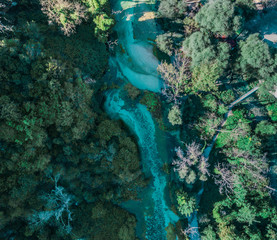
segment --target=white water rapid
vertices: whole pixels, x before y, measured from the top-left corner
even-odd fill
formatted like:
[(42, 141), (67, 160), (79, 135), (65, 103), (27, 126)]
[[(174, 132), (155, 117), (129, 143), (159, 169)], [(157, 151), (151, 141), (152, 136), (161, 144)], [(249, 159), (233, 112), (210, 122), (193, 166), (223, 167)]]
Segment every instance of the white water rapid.
[[(162, 162), (157, 149), (155, 134), (155, 125), (151, 115), (144, 105), (138, 104), (134, 107), (126, 108), (124, 100), (119, 97), (120, 92), (116, 90), (111, 92), (107, 95), (107, 99), (105, 103), (105, 110), (111, 117), (122, 119), (126, 124), (137, 136), (141, 154), (143, 168), (145, 172), (149, 172), (152, 177), (152, 181), (151, 186), (142, 198), (142, 203), (139, 204), (142, 206), (137, 209), (130, 209), (134, 212), (139, 211), (143, 212), (144, 219), (139, 219), (145, 223), (138, 223), (146, 227), (145, 238), (151, 240), (162, 240), (166, 239), (166, 233), (165, 229), (169, 223), (175, 223), (178, 221), (178, 217), (169, 209), (164, 198), (165, 189), (167, 182), (165, 174), (162, 170)], [(146, 195), (151, 194), (150, 198)], [(133, 208), (137, 208), (134, 204)]]

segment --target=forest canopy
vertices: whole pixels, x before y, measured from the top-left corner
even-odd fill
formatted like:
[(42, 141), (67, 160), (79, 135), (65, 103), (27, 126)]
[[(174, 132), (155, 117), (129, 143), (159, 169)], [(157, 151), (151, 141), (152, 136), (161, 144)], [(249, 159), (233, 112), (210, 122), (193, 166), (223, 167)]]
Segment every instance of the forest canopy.
[[(201, 1), (161, 0), (157, 2), (131, 2), (130, 8), (117, 10), (110, 8), (115, 3), (106, 0), (25, 0), (19, 1), (1, 0), (0, 8), (0, 239), (45, 239), (138, 240), (140, 232), (145, 237), (151, 230), (154, 237), (166, 221), (162, 216), (171, 212), (175, 222), (161, 231), (169, 239), (188, 240), (194, 234), (199, 234), (202, 240), (220, 240), (277, 239), (276, 189), (277, 164), (276, 160), (277, 138), (277, 52), (275, 47), (264, 41), (262, 31), (249, 26), (265, 16), (270, 8), (257, 11), (257, 5), (251, 0), (213, 0)], [(127, 79), (135, 75), (141, 80), (153, 79), (163, 86), (156, 91), (135, 88)], [(119, 106), (110, 106), (122, 115), (121, 121), (110, 117), (106, 104), (108, 98)], [(160, 191), (162, 196), (155, 196), (155, 200), (164, 207), (166, 213), (156, 208), (152, 202), (153, 196)], [(122, 34), (114, 27), (117, 19), (128, 31)], [(133, 118), (141, 120), (141, 126), (129, 130)], [(136, 216), (128, 210), (128, 204), (134, 204), (136, 214), (140, 209), (146, 208)], [(151, 10), (151, 19), (137, 21), (146, 11)], [(156, 39), (147, 38), (147, 28), (153, 28), (152, 36), (157, 33)], [(141, 147), (143, 138), (134, 134), (141, 129), (147, 146)], [(148, 224), (144, 230), (137, 224), (143, 217)], [(142, 52), (132, 54), (137, 43)], [(145, 170), (146, 161), (152, 162), (151, 169)], [(157, 72), (152, 71), (152, 60), (157, 66)], [(139, 34), (148, 40), (141, 40)]]
[[(0, 239), (80, 239), (84, 237), (90, 239), (124, 239), (121, 233), (125, 231), (135, 240), (135, 217), (114, 203), (136, 198), (137, 193), (134, 189), (147, 183), (140, 168), (138, 149), (133, 138), (121, 122), (109, 119), (100, 107), (101, 88), (104, 84), (102, 78), (107, 71), (108, 53), (105, 43), (109, 32), (114, 22), (108, 2), (56, 0), (52, 1), (22, 1), (15, 4), (8, 0), (1, 11), (5, 11), (5, 18), (12, 27), (12, 31), (2, 27), (3, 32), (0, 36), (0, 144)], [(110, 223), (101, 224), (107, 218)]]

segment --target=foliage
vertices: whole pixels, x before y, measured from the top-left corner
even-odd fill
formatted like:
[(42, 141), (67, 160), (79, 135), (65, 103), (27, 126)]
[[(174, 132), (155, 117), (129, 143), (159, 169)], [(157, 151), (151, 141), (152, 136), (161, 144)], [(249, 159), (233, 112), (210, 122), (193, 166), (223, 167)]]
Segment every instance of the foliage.
[[(62, 231), (66, 231), (66, 233), (70, 233), (72, 230), (70, 223), (72, 220), (70, 207), (72, 203), (72, 198), (69, 194), (65, 192), (63, 187), (57, 185), (60, 175), (56, 175), (55, 178), (55, 189), (52, 190), (50, 194), (47, 194), (41, 197), (42, 199), (46, 201), (46, 208), (51, 210), (36, 212), (32, 214), (32, 215), (28, 217), (29, 223), (33, 229), (40, 229), (46, 224), (53, 221), (57, 222), (58, 226), (62, 228)], [(66, 222), (63, 220), (64, 214), (66, 217)]]
[(250, 0), (236, 0), (235, 3), (236, 5), (239, 9), (240, 14), (242, 15), (245, 20), (245, 22), (252, 19), (256, 15), (257, 11), (257, 8), (254, 1)]
[(160, 3), (158, 10), (158, 16), (166, 18), (172, 18), (181, 17), (185, 15), (187, 8), (186, 10), (186, 5), (187, 5), (185, 1), (175, 0), (161, 0)]
[(239, 60), (240, 67), (242, 71), (246, 76), (247, 78), (252, 77), (257, 77), (256, 73), (257, 75), (263, 79), (265, 79), (270, 76), (270, 74), (274, 72), (274, 60), (267, 44), (260, 40), (258, 34), (252, 34), (244, 41), (240, 42), (240, 50), (241, 56)]
[[(120, 240), (126, 240), (130, 239), (135, 240), (136, 238), (135, 234), (136, 219), (135, 217), (116, 205), (106, 202), (96, 201), (92, 206), (87, 215), (88, 220), (89, 218), (93, 219), (93, 223), (95, 226), (93, 236), (93, 238), (99, 240), (103, 239)], [(89, 225), (87, 230), (91, 231)]]
[(221, 121), (221, 119), (214, 113), (208, 113), (208, 111), (205, 115), (199, 118), (199, 122), (196, 124), (195, 128), (200, 131), (201, 131), (201, 138), (205, 139), (211, 139), (215, 133)]
[(105, 13), (100, 14), (102, 15), (97, 15), (94, 20), (94, 22), (96, 25), (95, 30), (95, 34), (98, 38), (101, 41), (106, 42), (107, 40), (107, 33), (111, 28), (114, 24), (115, 23), (114, 20)]
[(169, 122), (173, 125), (181, 125), (182, 123), (181, 113), (179, 107), (177, 105), (173, 105), (168, 114), (168, 118)]
[(213, 45), (212, 44), (211, 37), (209, 33), (205, 31), (204, 32), (200, 31), (197, 31), (192, 34), (187, 38), (185, 40), (183, 44), (183, 48), (184, 52), (188, 54), (188, 56), (192, 58), (191, 64), (193, 68), (194, 67), (197, 66), (202, 63), (202, 64), (206, 64), (213, 60), (214, 60), (216, 53)]
[(0, 6), (0, 33), (8, 33), (12, 31), (13, 30), (13, 26), (11, 25), (11, 21), (9, 19), (6, 15), (5, 13), (12, 7), (16, 5), (18, 3), (11, 1), (13, 0), (2, 0)]
[[(200, 145), (194, 142), (193, 143), (186, 145), (186, 150), (184, 154), (184, 152), (180, 147), (176, 148), (175, 147), (176, 156), (177, 154), (177, 159), (173, 160), (172, 164), (174, 167), (174, 172), (175, 170), (178, 174), (181, 181), (185, 180), (187, 184), (193, 184), (197, 181), (197, 177), (202, 181), (206, 181), (208, 176), (209, 176), (209, 169), (208, 171), (209, 164), (205, 158), (202, 154), (200, 147)], [(196, 174), (197, 171), (197, 175)]]
[(209, 30), (215, 34), (224, 35), (233, 35), (240, 32), (243, 26), (243, 19), (234, 2), (230, 0), (213, 0), (215, 1), (210, 1), (202, 7), (198, 13), (195, 17), (196, 22), (203, 28)]
[(88, 21), (91, 16), (95, 25), (94, 29), (95, 35), (100, 41), (105, 42), (107, 41), (107, 35), (109, 31), (114, 24), (114, 19), (110, 15), (109, 2), (105, 1), (85, 0), (81, 2), (77, 1), (63, 0), (39, 0), (42, 6), (42, 10), (47, 16), (49, 20), (49, 24), (55, 23), (59, 25), (62, 31), (66, 36), (70, 36), (71, 34), (76, 32), (76, 27), (84, 21)]
[(178, 206), (178, 211), (183, 215), (186, 217), (190, 216), (196, 209), (197, 205), (196, 204), (196, 199), (193, 197), (189, 197), (188, 194), (181, 191), (177, 192), (176, 194)]
[(229, 104), (235, 100), (235, 98), (234, 94), (232, 90), (224, 90), (226, 91), (221, 91), (219, 92), (220, 96), (219, 96), (221, 100), (222, 100), (224, 104)]
[(220, 71), (217, 65), (218, 64), (212, 64), (206, 65), (201, 64), (200, 66), (197, 66), (193, 69), (192, 76), (193, 87), (195, 92), (202, 91), (207, 92), (216, 91), (218, 88), (216, 81), (220, 76)]
[(125, 89), (127, 90), (128, 94), (132, 100), (135, 100), (140, 94), (140, 90), (133, 86), (133, 85), (129, 83), (125, 85), (124, 88)]
[(261, 100), (265, 101), (269, 101), (272, 102), (276, 101), (277, 97), (277, 74), (276, 74), (271, 77), (265, 79), (262, 83), (259, 89), (258, 88), (258, 93)]
[(169, 32), (171, 33), (166, 33), (158, 35), (155, 41), (156, 41), (158, 48), (163, 52), (171, 56), (174, 54), (174, 51), (177, 47), (179, 44), (181, 38), (182, 40), (182, 35), (177, 33), (175, 33)]
[(216, 234), (213, 230), (212, 226), (210, 225), (204, 229), (201, 236), (201, 239), (206, 240), (215, 240), (216, 238)]
[(111, 15), (111, 11), (109, 5), (109, 1), (105, 0), (97, 1), (99, 0), (83, 0), (88, 9), (88, 11), (92, 17), (95, 25), (95, 34), (100, 41), (105, 42), (107, 41), (107, 37), (110, 30), (115, 23), (114, 19)]
[(187, 56), (191, 58), (191, 67), (193, 68), (203, 66), (210, 66), (214, 64), (219, 68), (217, 70), (220, 75), (223, 74), (224, 70), (227, 68), (230, 56), (230, 48), (227, 43), (219, 42), (217, 45), (213, 44), (213, 40), (211, 34), (206, 31), (197, 31), (190, 35), (183, 43), (183, 50), (187, 55)]
[[(137, 189), (146, 184), (140, 168), (137, 146), (126, 130), (121, 122), (109, 119), (100, 108), (99, 98), (103, 74), (106, 70), (108, 58), (106, 46), (94, 37), (94, 24), (86, 3), (77, 1), (67, 3), (59, 1), (70, 8), (53, 16), (64, 15), (67, 19), (64, 26), (78, 34), (62, 35), (54, 25), (48, 25), (37, 1), (19, 1), (15, 9), (14, 19), (15, 23), (13, 35), (1, 35), (0, 46), (0, 155), (0, 167), (0, 209), (6, 209), (4, 214), (0, 213), (1, 223), (0, 238), (7, 238), (26, 239), (104, 239), (122, 239), (128, 235), (135, 239), (135, 218), (126, 211), (111, 204), (136, 198)], [(90, 214), (96, 202), (104, 202), (109, 215), (95, 219)], [(75, 18), (73, 11), (79, 11), (75, 5), (81, 5), (81, 10), (86, 12), (85, 18)], [(57, 176), (58, 173), (61, 177), (59, 183), (54, 189), (48, 176)], [(105, 2), (105, 9), (99, 9), (109, 12), (108, 2)], [(87, 19), (89, 24), (78, 23)], [(58, 2), (52, 1), (50, 7)], [(55, 24), (61, 24), (59, 18)], [(110, 223), (105, 219), (111, 219)]]
[(186, 17), (183, 22), (184, 26), (185, 36), (188, 36), (192, 34), (192, 33), (197, 31), (198, 29), (199, 31), (199, 26), (195, 20), (195, 18)]
[(255, 129), (255, 133), (260, 135), (263, 136), (269, 135), (273, 135), (277, 133), (277, 128), (276, 124), (271, 124), (270, 122), (266, 121), (262, 121), (258, 123)]
[(216, 112), (217, 110), (218, 105), (217, 102), (216, 97), (211, 94), (209, 94), (205, 96), (201, 99), (203, 103), (203, 106), (210, 110), (212, 112)]
[(169, 64), (167, 62), (163, 62), (159, 65), (157, 70), (163, 79), (165, 85), (162, 93), (164, 94), (169, 102), (173, 100), (175, 104), (179, 103), (180, 99), (182, 98), (184, 94), (188, 93), (191, 89), (190, 85), (189, 84), (188, 85), (190, 76), (189, 65), (189, 59), (181, 54), (177, 54), (175, 57), (174, 62)]
[(41, 0), (40, 2), (42, 6), (42, 11), (47, 15), (49, 20), (49, 24), (56, 23), (61, 26), (61, 29), (64, 34), (68, 36), (75, 32), (76, 28), (76, 26), (81, 24), (82, 22), (83, 21), (87, 19), (87, 9), (82, 5), (78, 2), (71, 2), (68, 0), (56, 0), (52, 1), (46, 0)]
[(244, 111), (238, 110), (234, 110), (232, 115), (228, 117), (227, 121), (222, 131), (219, 135), (216, 142), (217, 146), (218, 147), (222, 147), (227, 144), (229, 145), (234, 142), (232, 141), (237, 141), (243, 139), (247, 141), (243, 143), (249, 143), (253, 144), (249, 138), (248, 133), (249, 135), (251, 130), (249, 125), (249, 121), (245, 118), (244, 113), (245, 115)]
[(146, 105), (150, 112), (156, 112), (154, 111), (158, 110), (159, 106), (159, 101), (157, 97), (154, 93), (146, 91), (143, 97), (140, 102), (145, 105)]
[[(212, 141), (218, 129), (219, 134), (216, 139), (216, 148), (210, 153), (209, 162), (201, 161), (210, 165), (215, 170), (210, 179), (206, 176), (201, 179), (199, 175), (201, 171), (198, 167), (201, 157), (200, 153), (194, 162), (188, 156), (186, 146), (183, 150), (181, 147), (175, 149), (177, 157), (173, 162), (174, 169), (178, 174), (178, 179), (185, 182), (182, 186), (191, 191), (195, 191), (194, 186), (190, 185), (198, 180), (207, 179), (203, 198), (200, 202), (200, 211), (205, 213), (208, 218), (207, 222), (200, 222), (201, 239), (276, 239), (276, 217), (274, 217), (276, 210), (272, 200), (276, 181), (269, 182), (269, 177), (274, 180), (273, 171), (269, 172), (269, 163), (275, 161), (276, 115), (276, 51), (263, 42), (258, 35), (248, 30), (244, 31), (247, 26), (246, 22), (257, 15), (256, 6), (252, 0), (215, 0), (202, 2), (200, 11), (196, 3), (190, 5), (187, 9), (188, 15), (183, 22), (183, 26), (178, 26), (180, 20), (178, 16), (162, 21), (166, 37), (174, 28), (174, 32), (183, 32), (182, 54), (189, 59), (186, 75), (178, 78), (183, 71), (167, 63), (162, 66), (168, 75), (161, 75), (164, 80), (177, 84), (167, 84), (166, 95), (169, 100), (174, 99), (174, 91), (177, 85), (178, 92), (175, 103), (182, 104), (181, 100), (186, 99), (186, 103), (182, 105), (182, 128), (181, 141), (190, 142), (205, 140)], [(259, 101), (245, 101), (233, 108), (225, 123), (223, 118), (228, 111), (228, 105), (249, 88), (254, 86), (259, 86), (257, 93)], [(159, 43), (166, 52), (166, 45), (171, 49), (176, 43), (173, 38), (161, 38)], [(264, 113), (263, 109), (267, 108), (269, 118), (257, 114), (255, 110), (252, 117), (249, 111), (253, 107)], [(219, 194), (209, 193), (210, 188), (216, 189), (214, 184), (218, 185)], [(224, 123), (223, 127), (219, 129), (220, 123)], [(254, 100), (257, 95), (251, 95)], [(209, 204), (206, 199), (212, 199)], [(179, 185), (182, 183), (178, 182), (173, 184)], [(208, 169), (205, 164), (203, 169)], [(212, 214), (214, 219), (209, 219)], [(249, 87), (244, 81), (248, 81)]]
[(266, 107), (268, 111), (269, 117), (270, 115), (271, 120), (276, 122), (277, 120), (277, 103), (276, 103), (269, 105)]

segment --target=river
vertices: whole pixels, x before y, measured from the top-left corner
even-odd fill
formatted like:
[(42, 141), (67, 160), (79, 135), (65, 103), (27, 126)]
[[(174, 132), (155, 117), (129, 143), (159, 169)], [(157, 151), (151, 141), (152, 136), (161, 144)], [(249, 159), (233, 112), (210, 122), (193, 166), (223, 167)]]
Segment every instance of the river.
[[(127, 125), (137, 138), (141, 156), (142, 168), (146, 176), (151, 178), (151, 182), (148, 187), (144, 189), (140, 196), (140, 201), (129, 201), (121, 205), (123, 207), (136, 215), (137, 219), (137, 235), (140, 239), (159, 240), (166, 240), (166, 228), (170, 223), (174, 224), (179, 220), (178, 216), (171, 211), (168, 205), (168, 177), (162, 169), (163, 165), (168, 159), (165, 160), (163, 155), (158, 150), (159, 148), (156, 137), (157, 129), (150, 113), (145, 106), (138, 103), (132, 105), (120, 92), (125, 90), (121, 88), (107, 92), (104, 106), (106, 111), (112, 119), (121, 119)], [(118, 47), (115, 56), (110, 56), (110, 67), (117, 70), (117, 78), (123, 78), (135, 86), (140, 89), (146, 89), (153, 92), (161, 92), (161, 80), (158, 75), (157, 68), (159, 62), (153, 53), (153, 48), (151, 41), (155, 39), (159, 31), (153, 16), (154, 3), (147, 1), (117, 1), (112, 4), (112, 8), (116, 15), (117, 23), (114, 30), (117, 31), (119, 48)], [(117, 82), (116, 77), (113, 81)]]

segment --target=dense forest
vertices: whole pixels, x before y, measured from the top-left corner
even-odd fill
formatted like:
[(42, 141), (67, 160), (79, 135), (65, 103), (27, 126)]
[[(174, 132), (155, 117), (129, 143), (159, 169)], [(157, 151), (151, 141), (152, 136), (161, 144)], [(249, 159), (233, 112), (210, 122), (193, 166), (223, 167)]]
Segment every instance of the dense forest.
[[(190, 239), (199, 233), (202, 240), (252, 240), (277, 239), (277, 159), (277, 50), (264, 41), (260, 33), (253, 31), (252, 22), (275, 6), (269, 1), (264, 1), (264, 10), (258, 10), (253, 0), (217, 0), (203, 1), (161, 0), (155, 3), (155, 20), (162, 30), (153, 43), (155, 55), (160, 61), (157, 71), (164, 84), (161, 93), (141, 90), (121, 79), (117, 85), (109, 83), (111, 73), (109, 58), (116, 51), (124, 52), (113, 29), (117, 21), (109, 0), (0, 0), (0, 215), (0, 239), (61, 239), (132, 240), (139, 239), (136, 233), (136, 216), (120, 206), (123, 201), (138, 200), (138, 194), (150, 183), (141, 166), (141, 155), (137, 139), (123, 121), (110, 118), (104, 111), (105, 91), (123, 86), (127, 97), (146, 106), (160, 130), (174, 137), (173, 157), (162, 168), (169, 178), (169, 197), (172, 211), (179, 216), (179, 221), (167, 231), (167, 240)], [(198, 228), (191, 226), (190, 217), (197, 212)]]
[(108, 1), (86, 1), (82, 2), (61, 0), (53, 1), (21, 1), (16, 3), (8, 0), (0, 3), (2, 16), (1, 14), (0, 75), (1, 84), (0, 109), (0, 170), (0, 200), (0, 239), (95, 239), (135, 239), (134, 229), (136, 222), (135, 217), (116, 205), (121, 201), (135, 198), (137, 186), (144, 186), (146, 182), (141, 171), (136, 142), (121, 122), (110, 120), (100, 107), (101, 97), (101, 88), (105, 88), (102, 78), (107, 69), (108, 55), (107, 36), (114, 23)]

